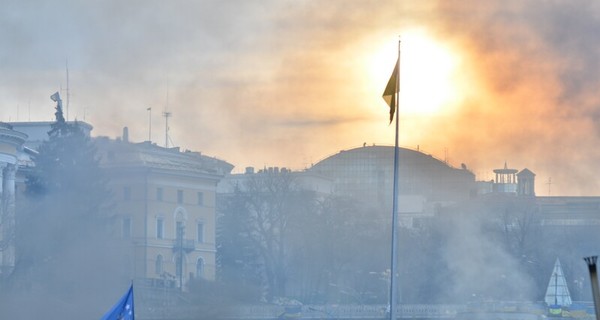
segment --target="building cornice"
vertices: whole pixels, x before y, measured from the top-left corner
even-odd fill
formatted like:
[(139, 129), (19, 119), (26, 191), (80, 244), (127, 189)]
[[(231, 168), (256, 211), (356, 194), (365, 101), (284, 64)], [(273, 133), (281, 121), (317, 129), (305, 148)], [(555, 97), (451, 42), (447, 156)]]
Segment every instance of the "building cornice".
[(22, 146), (25, 142), (27, 139), (28, 135), (24, 133), (5, 128), (1, 127), (0, 128), (0, 143), (7, 143), (13, 146), (18, 147)]

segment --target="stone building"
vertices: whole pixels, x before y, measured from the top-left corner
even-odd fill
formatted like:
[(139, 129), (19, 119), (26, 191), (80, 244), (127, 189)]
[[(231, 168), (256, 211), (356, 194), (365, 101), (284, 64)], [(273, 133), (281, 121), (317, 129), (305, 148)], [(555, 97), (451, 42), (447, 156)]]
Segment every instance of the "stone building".
[(136, 279), (144, 281), (146, 285), (158, 287), (167, 286), (174, 287), (183, 285), (192, 278), (200, 278), (214, 280), (216, 247), (215, 240), (215, 204), (216, 186), (223, 177), (232, 170), (233, 166), (225, 161), (188, 151), (181, 152), (178, 148), (164, 148), (150, 142), (130, 143), (125, 134), (123, 140), (113, 140), (106, 138), (97, 138), (96, 143), (101, 160), (101, 166), (108, 172), (109, 186), (114, 196), (116, 205), (114, 211), (117, 218), (116, 224), (118, 237), (131, 240), (131, 271)]
[(0, 276), (5, 276), (12, 271), (15, 262), (13, 237), (15, 228), (15, 197), (16, 175), (19, 165), (19, 160), (23, 151), (23, 146), (28, 136), (20, 131), (15, 131), (11, 125), (4, 123), (0, 123), (0, 268)]

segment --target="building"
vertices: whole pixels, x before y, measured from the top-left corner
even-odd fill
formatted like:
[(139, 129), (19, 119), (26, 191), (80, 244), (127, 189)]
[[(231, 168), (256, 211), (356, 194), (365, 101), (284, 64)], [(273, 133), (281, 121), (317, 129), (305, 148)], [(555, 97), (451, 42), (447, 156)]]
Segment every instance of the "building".
[(219, 183), (217, 192), (221, 195), (227, 195), (233, 193), (235, 187), (239, 187), (243, 188), (247, 180), (252, 179), (259, 179), (268, 175), (288, 174), (292, 178), (293, 182), (298, 189), (309, 190), (314, 192), (319, 196), (325, 196), (333, 193), (333, 182), (330, 178), (307, 171), (293, 171), (284, 167), (269, 167), (255, 171), (255, 168), (251, 167), (247, 167), (244, 173), (240, 174), (232, 174), (228, 175)]
[(508, 168), (506, 161), (502, 169), (494, 169), (495, 179), (488, 181), (478, 181), (478, 195), (491, 194), (509, 194), (528, 197), (535, 197), (535, 175), (533, 172), (526, 168), (520, 171), (516, 169)]
[[(438, 208), (469, 199), (477, 193), (477, 187), (474, 174), (463, 165), (461, 169), (454, 168), (446, 163), (420, 151), (403, 148), (399, 148), (398, 180), (399, 210), (401, 223), (406, 226), (414, 226), (414, 218), (433, 215)], [(392, 208), (392, 204), (394, 168), (394, 146), (370, 146), (364, 145), (362, 147), (341, 151), (320, 161), (309, 168), (308, 172), (327, 177), (333, 180), (333, 187), (336, 194), (345, 195), (356, 199), (360, 199), (371, 206), (386, 212)]]
[(24, 144), (27, 139), (27, 134), (14, 130), (11, 125), (4, 123), (0, 123), (0, 276), (4, 276), (12, 271), (15, 262), (13, 237), (14, 233), (15, 219), (15, 203), (16, 181), (16, 175), (19, 165), (19, 161), (22, 157)]
[[(48, 134), (54, 121), (37, 121), (35, 122), (11, 122), (10, 125), (15, 131), (23, 132), (27, 134), (28, 137), (24, 145), (26, 147), (33, 150), (37, 150), (43, 141), (48, 140)], [(86, 136), (90, 137), (93, 127), (91, 124), (81, 121), (69, 121), (67, 122), (73, 125), (77, 125)]]
[(97, 138), (96, 143), (101, 160), (101, 165), (108, 173), (110, 187), (115, 197), (115, 212), (119, 220), (116, 224), (119, 237), (130, 240), (133, 260), (131, 262), (132, 272), (136, 279), (142, 279), (150, 286), (180, 286), (193, 278), (202, 278), (211, 280), (215, 279), (215, 205), (216, 187), (220, 180), (233, 169), (232, 165), (224, 161), (195, 152), (187, 151), (182, 152), (177, 148), (163, 148), (149, 142), (135, 143), (129, 142), (125, 133), (123, 140), (113, 140), (106, 138)]
[[(131, 260), (128, 264), (132, 278), (145, 281), (148, 285), (177, 287), (194, 277), (215, 279), (215, 196), (217, 183), (234, 167), (224, 161), (189, 151), (182, 152), (177, 148), (163, 148), (149, 142), (129, 143), (125, 128), (123, 139), (94, 138), (101, 166), (108, 172), (108, 184), (114, 197), (115, 230), (115, 235), (131, 245)], [(0, 133), (5, 133), (7, 138), (0, 137), (0, 163), (6, 162), (5, 168), (18, 168), (16, 151), (21, 145), (23, 150), (33, 152), (47, 139), (53, 122), (16, 122), (9, 124), (23, 133), (2, 127)], [(29, 157), (23, 156), (19, 161), (21, 172), (25, 172), (27, 166), (33, 165)], [(76, 123), (89, 138), (93, 127), (85, 122)], [(24, 191), (24, 175), (16, 173), (17, 187)], [(5, 169), (3, 177), (8, 181), (12, 171)]]

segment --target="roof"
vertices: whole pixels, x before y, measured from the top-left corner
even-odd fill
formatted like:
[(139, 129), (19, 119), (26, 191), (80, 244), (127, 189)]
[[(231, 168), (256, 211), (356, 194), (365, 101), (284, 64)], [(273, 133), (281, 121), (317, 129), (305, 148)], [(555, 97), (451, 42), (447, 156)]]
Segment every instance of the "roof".
[(531, 171), (528, 169), (526, 168), (524, 169), (518, 173), (517, 174), (518, 177), (524, 176), (528, 176), (535, 177), (535, 174)]
[[(388, 199), (392, 199), (392, 192), (394, 164), (394, 146), (364, 146), (348, 150), (343, 150), (318, 162), (308, 170), (334, 179), (336, 191), (358, 197), (371, 198), (370, 201), (382, 203)], [(398, 176), (399, 180), (398, 193), (402, 195), (424, 195), (428, 200), (443, 201), (450, 201), (468, 198), (475, 187), (475, 175), (464, 167), (460, 169), (452, 167), (446, 163), (419, 151), (403, 148), (399, 148)]]
[(176, 171), (184, 172), (188, 174), (212, 174), (220, 176), (227, 174), (233, 169), (233, 166), (225, 161), (213, 157), (205, 156), (198, 152), (186, 151), (182, 152), (177, 148), (164, 148), (151, 143), (149, 141), (138, 143), (131, 143), (118, 140), (111, 140), (107, 138), (96, 138), (96, 143), (102, 156), (100, 164), (107, 168), (147, 168)]

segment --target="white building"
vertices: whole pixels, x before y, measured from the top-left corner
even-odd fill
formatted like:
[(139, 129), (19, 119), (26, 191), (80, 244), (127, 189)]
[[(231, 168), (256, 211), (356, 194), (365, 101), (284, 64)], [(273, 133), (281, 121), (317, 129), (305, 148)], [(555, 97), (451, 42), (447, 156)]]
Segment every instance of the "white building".
[(0, 123), (0, 217), (0, 276), (5, 276), (11, 272), (14, 267), (15, 257), (14, 245), (15, 215), (15, 196), (16, 174), (19, 165), (19, 161), (23, 152), (23, 146), (27, 138), (26, 134), (15, 130), (8, 124)]

